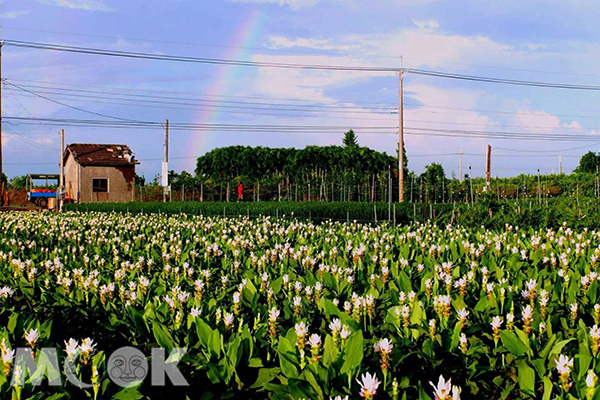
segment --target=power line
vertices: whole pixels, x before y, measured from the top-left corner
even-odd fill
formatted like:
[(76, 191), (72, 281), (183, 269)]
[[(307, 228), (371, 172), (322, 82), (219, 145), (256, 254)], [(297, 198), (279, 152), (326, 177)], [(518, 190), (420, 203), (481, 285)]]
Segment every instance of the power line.
[(365, 72), (397, 72), (401, 69), (408, 73), (426, 76), (459, 80), (544, 88), (595, 91), (600, 91), (600, 86), (592, 85), (582, 85), (522, 80), (450, 73), (449, 72), (391, 67), (367, 66), (327, 65), (268, 62), (201, 57), (197, 57), (173, 55), (165, 55), (94, 48), (12, 40), (5, 40), (6, 45), (17, 47), (85, 54), (127, 58), (204, 64), (275, 68), (292, 69)]
[(29, 139), (26, 137), (21, 135), (10, 128), (8, 127), (4, 127), (3, 129), (7, 131), (12, 135), (26, 143), (35, 147), (46, 150), (50, 150), (55, 151), (56, 149), (46, 146), (40, 144), (34, 141)]
[[(262, 47), (221, 45), (217, 44), (188, 42), (182, 41), (170, 41), (158, 39), (146, 39), (118, 36), (78, 33), (59, 31), (44, 30), (7, 27), (3, 26), (2, 29), (29, 32), (74, 36), (105, 39), (134, 41), (137, 42), (168, 44), (212, 48), (239, 49), (261, 51), (281, 53), (309, 55), (313, 56), (317, 55), (348, 56), (356, 58), (361, 58), (350, 53), (325, 51), (321, 50), (313, 51), (301, 51), (276, 48)], [(397, 59), (396, 56), (375, 55), (369, 57), (393, 59)]]
[[(567, 151), (585, 149), (583, 148), (588, 148), (595, 145), (600, 144), (600, 140), (599, 142), (589, 145), (574, 147), (565, 149), (547, 150), (531, 150), (515, 149), (509, 148), (495, 147), (495, 150), (496, 149), (515, 152), (534, 153), (560, 152)], [(567, 157), (570, 155), (564, 155), (563, 156)]]
[[(89, 94), (93, 95), (98, 94), (118, 96), (130, 96), (145, 99), (162, 99), (169, 100), (215, 103), (226, 103), (246, 105), (283, 106), (317, 108), (348, 109), (364, 109), (380, 111), (381, 110), (395, 110), (397, 113), (397, 107), (388, 107), (390, 106), (381, 107), (351, 106), (339, 105), (319, 104), (319, 100), (314, 100), (309, 104), (281, 103), (267, 103), (251, 101), (224, 100), (206, 99), (202, 98), (203, 94), (189, 94), (188, 97), (156, 95), (153, 96), (135, 93), (129, 93), (117, 90), (111, 90), (111, 88), (103, 88), (106, 90), (90, 90), (74, 89), (66, 87), (58, 87), (34, 85), (24, 84), (20, 86), (41, 91), (41, 93), (48, 93), (43, 90), (50, 91), (49, 94), (66, 92), (65, 95), (73, 93), (83, 93), (83, 96)], [(309, 100), (300, 100), (304, 102)], [(13, 80), (7, 79), (9, 82)], [(230, 96), (236, 98), (238, 96)]]
[[(467, 111), (471, 111), (483, 113), (489, 113), (511, 115), (521, 115), (542, 117), (546, 117), (577, 118), (600, 119), (600, 115), (575, 115), (555, 114), (551, 114), (540, 112), (517, 112), (498, 110), (494, 110), (471, 108), (461, 108), (455, 107), (435, 106), (423, 105), (416, 103), (404, 103), (411, 105), (426, 108), (440, 109), (447, 110)], [(444, 112), (432, 111), (430, 112), (435, 113), (442, 113)], [(456, 113), (452, 112), (447, 114), (457, 115)], [(420, 111), (427, 112), (426, 110), (415, 110)]]
[(305, 64), (262, 62), (243, 60), (236, 60), (215, 58), (169, 55), (164, 55), (136, 52), (129, 52), (95, 48), (71, 46), (11, 40), (5, 40), (5, 44), (14, 47), (57, 51), (82, 54), (97, 55), (137, 59), (191, 63), (215, 65), (226, 65), (275, 68), (292, 69), (317, 70), (358, 72), (397, 72), (400, 68), (390, 67), (384, 67), (368, 66), (364, 67), (356, 66)]
[[(51, 85), (60, 86), (55, 89), (66, 91), (68, 90), (77, 91), (68, 88), (74, 87), (79, 88), (89, 88), (105, 90), (113, 92), (117, 95), (122, 94), (118, 92), (133, 92), (132, 96), (138, 92), (145, 93), (156, 93), (162, 96), (147, 96), (161, 98), (165, 94), (177, 94), (187, 96), (194, 96), (193, 101), (210, 101), (207, 99), (201, 99), (201, 97), (234, 98), (232, 99), (250, 99), (280, 101), (305, 102), (309, 100), (303, 99), (286, 98), (259, 96), (220, 95), (184, 92), (150, 90), (144, 89), (117, 88), (102, 86), (84, 85), (17, 79), (5, 79), (9, 81), (39, 83), (45, 85)], [(419, 103), (405, 102), (405, 105), (438, 110), (465, 111), (470, 111), (482, 113), (509, 115), (519, 115), (552, 118), (558, 117), (563, 118), (600, 119), (600, 115), (553, 114), (538, 112), (512, 111), (471, 108), (452, 107), (433, 105), (428, 105)], [(397, 112), (397, 105), (391, 103), (377, 102), (369, 102), (353, 100), (322, 100), (316, 99), (311, 101), (315, 107), (321, 107), (325, 104), (370, 104), (381, 106), (372, 109), (386, 109), (393, 112)], [(438, 113), (444, 114), (444, 112), (438, 111), (430, 111), (418, 109), (412, 109), (412, 111)], [(554, 127), (541, 127), (535, 126), (535, 128), (550, 129), (557, 129)], [(559, 129), (570, 129), (577, 130), (577, 127), (562, 127)], [(528, 128), (534, 126), (513, 126), (511, 127)], [(448, 112), (445, 114), (457, 115), (457, 112)], [(373, 107), (361, 107), (353, 106), (357, 108), (370, 109)], [(23, 84), (21, 86), (28, 87), (32, 87), (36, 85), (29, 85)], [(190, 100), (184, 96), (181, 100)], [(289, 104), (290, 107), (297, 106), (294, 104)], [(344, 106), (333, 106), (332, 107), (341, 108)], [(130, 94), (123, 93), (123, 97)], [(582, 127), (582, 129), (594, 129), (588, 128)]]
[[(348, 114), (362, 113), (369, 114), (379, 114), (388, 115), (397, 114), (397, 110), (393, 110), (385, 111), (381, 109), (373, 109), (357, 107), (337, 107), (313, 105), (301, 105), (247, 102), (216, 100), (192, 99), (186, 99), (170, 98), (176, 100), (184, 100), (182, 101), (173, 101), (151, 100), (155, 97), (142, 95), (129, 95), (143, 98), (128, 98), (118, 94), (114, 96), (109, 92), (94, 94), (81, 94), (78, 92), (73, 93), (40, 89), (34, 93), (71, 98), (102, 100), (114, 100), (141, 103), (139, 102), (162, 105), (178, 105), (196, 108), (215, 108), (238, 109), (265, 110), (290, 111), (297, 112), (322, 112)], [(157, 99), (169, 99), (169, 97), (158, 96)], [(125, 103), (117, 103), (103, 102), (107, 104), (127, 104)], [(175, 109), (191, 109), (189, 108), (183, 108), (171, 107)], [(31, 90), (27, 93), (32, 93), (35, 91)], [(106, 94), (107, 96), (97, 95), (99, 94)]]
[(133, 92), (165, 94), (175, 94), (198, 97), (198, 96), (205, 97), (230, 98), (241, 99), (253, 99), (264, 100), (285, 101), (302, 102), (311, 101), (315, 103), (334, 104), (342, 103), (343, 104), (378, 104), (386, 107), (390, 107), (390, 103), (361, 101), (359, 100), (345, 100), (323, 99), (310, 99), (288, 98), (265, 96), (233, 95), (212, 94), (185, 92), (166, 90), (154, 90), (139, 88), (127, 88), (107, 86), (87, 85), (68, 83), (59, 83), (55, 82), (21, 79), (5, 78), (6, 80), (20, 82), (36, 83), (46, 85), (51, 85), (67, 87), (86, 88), (91, 88), (118, 91)]
[(467, 75), (444, 72), (419, 69), (409, 69), (408, 72), (418, 75), (452, 79), (500, 84), (546, 88), (566, 89), (577, 90), (600, 91), (600, 86), (590, 85), (580, 85), (561, 83), (557, 83), (533, 81), (520, 80), (501, 78), (487, 77), (471, 75)]
[[(232, 110), (246, 109), (262, 111), (288, 111), (294, 114), (264, 114), (252, 112), (230, 111), (230, 113), (235, 113), (292, 117), (296, 116), (313, 117), (310, 113), (348, 114), (364, 113), (368, 114), (397, 115), (397, 109), (390, 108), (388, 112), (378, 112), (382, 109), (365, 109), (360, 107), (336, 106), (330, 106), (311, 104), (303, 104), (299, 105), (255, 102), (247, 101), (212, 100), (197, 98), (187, 98), (168, 96), (152, 96), (140, 94), (123, 94), (119, 92), (57, 88), (25, 84), (19, 86), (25, 88), (40, 88), (34, 92), (55, 96), (52, 98), (65, 98), (71, 101), (87, 102), (86, 100), (93, 99), (95, 104), (99, 103), (103, 104), (168, 109), (187, 110), (221, 108)], [(522, 125), (514, 125), (425, 120), (413, 119), (406, 119), (407, 122), (415, 122), (428, 124), (449, 125), (492, 126), (496, 128), (509, 129), (515, 128), (520, 129), (574, 130), (578, 131), (595, 129), (590, 127)], [(172, 101), (152, 100), (156, 98), (168, 100), (170, 99), (183, 101)], [(186, 106), (182, 107), (170, 106), (171, 104)], [(307, 110), (302, 107), (313, 107)], [(379, 118), (363, 118), (368, 120)], [(133, 96), (136, 98), (130, 98), (126, 96)]]
[[(137, 42), (169, 44), (200, 47), (215, 48), (240, 49), (271, 52), (282, 53), (286, 53), (292, 55), (314, 55), (347, 56), (363, 60), (364, 56), (358, 56), (354, 54), (346, 52), (334, 52), (317, 49), (310, 51), (306, 51), (290, 50), (278, 48), (264, 47), (237, 46), (179, 41), (170, 41), (159, 39), (146, 39), (117, 36), (104, 35), (80, 33), (35, 29), (11, 27), (3, 26), (1, 29), (28, 32), (32, 32), (48, 34), (54, 34), (71, 36), (133, 41)], [(408, 58), (426, 63), (431, 62), (491, 69), (526, 72), (543, 73), (557, 75), (596, 77), (600, 76), (595, 74), (586, 74), (566, 72), (559, 70), (539, 70), (524, 68), (507, 67), (503, 66), (455, 62), (402, 55), (404, 59)], [(393, 59), (397, 60), (398, 56), (378, 55), (369, 54), (368, 58), (378, 58)]]
[(130, 119), (113, 116), (106, 114), (99, 113), (91, 111), (77, 107), (52, 99), (48, 97), (29, 90), (22, 87), (13, 83), (6, 81), (3, 82), (6, 84), (11, 85), (21, 90), (43, 99), (75, 110), (94, 115), (112, 119), (127, 121), (134, 122), (139, 122)]
[[(417, 136), (462, 137), (496, 139), (523, 140), (546, 141), (590, 141), (597, 142), (599, 138), (588, 135), (571, 135), (552, 133), (539, 134), (522, 132), (481, 131), (467, 130), (420, 128), (416, 127), (406, 127), (408, 134)], [(341, 132), (349, 127), (311, 126), (254, 125), (236, 124), (206, 124), (184, 123), (172, 123), (173, 130), (186, 131), (202, 131), (244, 133), (273, 133), (320, 134), (329, 134)], [(138, 123), (123, 121), (108, 121), (61, 119), (14, 117), (4, 117), (8, 122), (15, 121), (19, 124), (26, 124), (33, 121), (42, 120), (50, 124), (57, 124), (61, 126), (72, 126), (102, 128), (135, 129), (160, 129), (160, 122), (142, 121)], [(363, 127), (366, 134), (389, 135), (396, 134), (397, 127)]]

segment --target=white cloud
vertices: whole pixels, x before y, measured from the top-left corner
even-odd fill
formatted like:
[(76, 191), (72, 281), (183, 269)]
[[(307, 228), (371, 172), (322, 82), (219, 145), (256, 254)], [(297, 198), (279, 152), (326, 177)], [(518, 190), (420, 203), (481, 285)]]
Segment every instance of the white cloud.
[(273, 36), (269, 38), (269, 47), (273, 49), (281, 49), (297, 47), (307, 48), (321, 50), (333, 50), (342, 51), (349, 50), (351, 46), (338, 45), (326, 39), (309, 39), (303, 38), (291, 39), (279, 36)]
[(515, 65), (510, 63), (516, 56), (525, 57), (531, 62), (546, 54), (541, 52), (532, 52), (529, 44), (527, 48), (527, 53), (516, 47), (495, 41), (485, 36), (472, 36), (448, 35), (433, 29), (440, 25), (435, 21), (421, 21), (418, 28), (407, 28), (392, 33), (382, 34), (354, 34), (341, 36), (328, 39), (299, 38), (289, 39), (279, 36), (271, 37), (269, 43), (272, 47), (280, 49), (289, 48), (303, 48), (318, 50), (332, 50), (353, 55), (354, 59), (359, 58), (369, 65), (379, 65), (384, 66), (399, 65), (398, 58), (402, 55), (406, 60), (405, 66), (438, 68), (447, 67), (448, 63), (452, 64), (452, 70), (465, 70), (468, 64), (479, 64), (504, 66)]
[(513, 119), (513, 124), (518, 127), (523, 131), (539, 134), (548, 133), (552, 133), (573, 134), (584, 133), (588, 131), (588, 129), (584, 128), (579, 122), (574, 120), (568, 123), (562, 123), (559, 117), (557, 116), (542, 110), (533, 110), (527, 103), (518, 110)]
[(15, 19), (21, 16), (22, 16), (30, 14), (30, 10), (25, 10), (21, 11), (13, 11), (0, 13), (0, 18), (5, 19)]
[(424, 30), (434, 30), (439, 28), (440, 26), (438, 21), (430, 19), (431, 20), (420, 20), (412, 19), (412, 21), (419, 29)]
[[(485, 153), (487, 145), (534, 150), (539, 149), (540, 141), (515, 141), (477, 137), (447, 137), (420, 135), (414, 133), (433, 133), (432, 129), (467, 131), (550, 132), (574, 133), (589, 132), (576, 121), (563, 119), (544, 111), (532, 111), (529, 103), (518, 98), (518, 92), (508, 95), (484, 85), (473, 86), (467, 84), (463, 90), (450, 82), (421, 77), (409, 73), (405, 90), (405, 101), (437, 108), (407, 106), (405, 113), (406, 144), (411, 169), (420, 172), (427, 163), (442, 162), (448, 174), (454, 171), (458, 176), (458, 156), (411, 158), (411, 154), (438, 154), (457, 153), (460, 148), (469, 155), (463, 156), (463, 173), (467, 173), (468, 164), (473, 164), (473, 173), (480, 177), (485, 171)], [(413, 21), (416, 26), (387, 34), (345, 35), (331, 38), (271, 37), (269, 43), (273, 48), (298, 50), (307, 49), (329, 53), (316, 56), (280, 54), (269, 56), (254, 56), (256, 61), (330, 65), (381, 66), (400, 66), (398, 56), (405, 55), (404, 66), (460, 72), (470, 70), (474, 66), (496, 66), (501, 68), (487, 72), (490, 76), (508, 73), (502, 68), (513, 69), (523, 65), (532, 70), (537, 65), (546, 65), (549, 60), (563, 59), (570, 56), (554, 51), (555, 47), (530, 43), (516, 46), (500, 42), (484, 36), (465, 36), (443, 33), (437, 21)], [(357, 83), (366, 83), (373, 77), (359, 72), (334, 72), (295, 70), (289, 71), (263, 68), (253, 88), (268, 96), (301, 98), (315, 103), (341, 100), (329, 95), (333, 89), (348, 87)], [(494, 164), (493, 174), (508, 175), (525, 171), (534, 164), (548, 170), (555, 167), (551, 158), (545, 158), (538, 164), (532, 158), (505, 158), (498, 164)], [(383, 115), (369, 112), (365, 107), (366, 114), (348, 115), (341, 124), (348, 127), (397, 126), (397, 115)], [(361, 130), (356, 128), (362, 145), (393, 153), (397, 142), (397, 133), (385, 136), (360, 134)], [(299, 124), (325, 124), (338, 125), (340, 115), (325, 114), (325, 119), (289, 120)], [(383, 74), (390, 78), (379, 91), (389, 99), (389, 93), (397, 90), (397, 78), (390, 74)], [(308, 143), (323, 142), (330, 144), (340, 142), (335, 135), (311, 139)], [(517, 115), (488, 113), (477, 109), (497, 109), (522, 113)], [(558, 149), (564, 147), (564, 142), (542, 142), (545, 149)], [(575, 43), (570, 43), (570, 51), (574, 52), (580, 47)], [(519, 126), (524, 128), (507, 128), (503, 125)], [(439, 84), (452, 84), (446, 89)]]
[(100, 0), (34, 0), (39, 3), (49, 5), (60, 7), (89, 11), (101, 11), (105, 12), (114, 11), (113, 9), (106, 5)]
[(306, 7), (312, 6), (320, 2), (322, 0), (229, 0), (235, 2), (250, 3), (269, 4), (276, 4), (280, 6), (288, 6), (293, 9), (296, 10)]

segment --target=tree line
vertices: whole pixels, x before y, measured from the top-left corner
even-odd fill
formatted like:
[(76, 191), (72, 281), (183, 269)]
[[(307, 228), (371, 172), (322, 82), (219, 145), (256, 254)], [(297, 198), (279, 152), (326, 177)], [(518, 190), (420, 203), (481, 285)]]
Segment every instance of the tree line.
[[(170, 197), (177, 200), (213, 201), (238, 201), (238, 185), (243, 185), (243, 201), (327, 201), (396, 202), (398, 198), (398, 154), (392, 156), (360, 145), (355, 133), (351, 130), (345, 133), (341, 145), (319, 146), (308, 146), (302, 149), (237, 146), (215, 148), (197, 159), (195, 173), (169, 171), (169, 181), (172, 191)], [(589, 152), (582, 157), (578, 166), (572, 174), (545, 175), (541, 176), (524, 174), (508, 178), (493, 178), (488, 188), (484, 178), (472, 178), (467, 174), (462, 177), (447, 177), (442, 165), (434, 162), (426, 166), (425, 171), (419, 174), (408, 170), (408, 159), (404, 151), (405, 201), (421, 203), (474, 202), (481, 196), (494, 197), (498, 199), (541, 199), (561, 196), (582, 197), (600, 197), (600, 181), (598, 174), (600, 163), (600, 153)], [(136, 178), (136, 200), (149, 201), (162, 199), (159, 175), (150, 181), (139, 174)], [(15, 177), (9, 182), (12, 189), (22, 189), (25, 185), (25, 177)]]

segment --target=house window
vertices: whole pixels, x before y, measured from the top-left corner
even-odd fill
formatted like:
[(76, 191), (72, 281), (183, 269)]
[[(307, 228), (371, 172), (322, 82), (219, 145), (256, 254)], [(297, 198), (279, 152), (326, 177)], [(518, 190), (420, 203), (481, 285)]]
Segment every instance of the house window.
[(92, 181), (92, 192), (95, 193), (104, 193), (108, 192), (108, 179), (106, 178), (93, 178)]

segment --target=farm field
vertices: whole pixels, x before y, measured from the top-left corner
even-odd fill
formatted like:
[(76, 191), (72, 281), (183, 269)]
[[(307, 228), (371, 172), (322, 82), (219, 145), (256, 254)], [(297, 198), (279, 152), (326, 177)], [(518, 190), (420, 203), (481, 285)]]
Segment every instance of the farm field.
[(149, 214), (156, 213), (174, 215), (184, 214), (197, 216), (261, 218), (267, 216), (278, 218), (291, 218), (318, 223), (331, 220), (339, 222), (379, 223), (387, 222), (391, 224), (433, 223), (439, 226), (453, 225), (472, 226), (483, 226), (490, 229), (503, 230), (507, 224), (519, 226), (523, 228), (548, 228), (559, 229), (565, 222), (573, 229), (600, 229), (600, 211), (598, 198), (585, 197), (581, 199), (569, 198), (544, 199), (539, 203), (537, 199), (497, 200), (492, 196), (485, 200), (480, 200), (474, 204), (462, 203), (434, 203), (336, 202), (317, 201), (305, 202), (266, 201), (252, 202), (153, 202), (66, 204), (63, 210), (87, 212), (92, 211), (140, 214)]
[[(508, 225), (501, 230), (423, 225), (400, 226), (334, 222), (314, 223), (265, 217), (257, 219), (155, 214), (81, 213), (6, 213), (0, 215), (0, 336), (3, 367), (0, 371), (1, 398), (160, 398), (167, 395), (194, 398), (321, 399), (433, 399), (600, 398), (597, 381), (600, 340), (600, 306), (597, 269), (600, 255), (600, 232), (584, 229), (522, 229)], [(121, 346), (133, 346), (149, 356), (155, 347), (187, 349), (167, 361), (173, 361), (190, 386), (153, 385), (149, 378), (123, 388), (110, 380), (109, 355)], [(31, 386), (35, 379), (27, 375), (12, 351), (21, 347), (28, 348), (39, 363), (43, 348), (56, 348), (60, 363), (73, 362), (72, 374), (90, 386), (82, 389), (63, 378), (61, 385)], [(10, 386), (15, 373), (23, 376), (26, 386)]]

